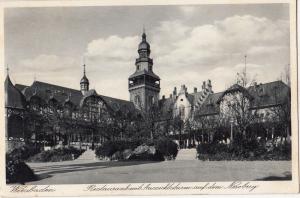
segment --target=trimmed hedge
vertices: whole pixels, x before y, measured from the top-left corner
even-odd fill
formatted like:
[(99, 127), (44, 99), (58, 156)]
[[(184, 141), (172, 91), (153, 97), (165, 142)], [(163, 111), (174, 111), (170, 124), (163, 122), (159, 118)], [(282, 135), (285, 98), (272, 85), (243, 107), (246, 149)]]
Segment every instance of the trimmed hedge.
[(36, 155), (29, 158), (28, 161), (33, 162), (53, 162), (62, 161), (73, 160), (79, 157), (84, 151), (85, 150), (80, 150), (76, 148), (72, 147), (64, 147), (66, 148), (61, 148), (45, 151), (41, 152)]
[(248, 161), (257, 160), (291, 160), (291, 144), (287, 143), (281, 144), (276, 146), (274, 143), (270, 142), (267, 143), (263, 141), (259, 142), (255, 140), (242, 140), (238, 142), (237, 141), (230, 145), (219, 143), (214, 142), (210, 143), (202, 143), (197, 146), (198, 159), (203, 160), (217, 161), (224, 160), (250, 160)]

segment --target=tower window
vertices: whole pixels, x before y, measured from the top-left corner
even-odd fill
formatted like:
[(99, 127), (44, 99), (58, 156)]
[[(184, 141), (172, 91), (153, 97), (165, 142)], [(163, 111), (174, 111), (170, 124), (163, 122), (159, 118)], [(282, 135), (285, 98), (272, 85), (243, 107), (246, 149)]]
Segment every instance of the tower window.
[(156, 102), (154, 102), (154, 97), (153, 96), (149, 96), (149, 104), (152, 105)]
[(140, 66), (138, 64), (137, 69), (138, 70), (140, 70)]
[(140, 108), (141, 106), (141, 100), (139, 95), (136, 95), (134, 99), (134, 101), (137, 107)]

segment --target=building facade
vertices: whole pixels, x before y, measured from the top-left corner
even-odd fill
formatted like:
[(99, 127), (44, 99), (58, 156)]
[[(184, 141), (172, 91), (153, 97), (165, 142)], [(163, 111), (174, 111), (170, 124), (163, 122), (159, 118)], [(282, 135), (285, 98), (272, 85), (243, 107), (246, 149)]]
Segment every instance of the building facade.
[(233, 131), (239, 131), (243, 133), (248, 133), (249, 129), (257, 123), (262, 123), (271, 127), (260, 128), (258, 135), (264, 137), (275, 136), (280, 131), (285, 138), (290, 135), (290, 87), (281, 81), (276, 81), (263, 84), (255, 84), (247, 87), (236, 84), (222, 92), (214, 93), (211, 80), (204, 81), (199, 91), (196, 87), (190, 93), (185, 85), (181, 85), (179, 90), (175, 87), (169, 97), (164, 96), (160, 97), (160, 77), (153, 72), (153, 61), (150, 57), (151, 50), (144, 31), (142, 35), (142, 40), (138, 46), (138, 57), (135, 62), (135, 72), (128, 79), (128, 87), (130, 95), (129, 101), (122, 100), (98, 94), (95, 89), (89, 90), (90, 83), (87, 77), (84, 64), (83, 69), (83, 76), (80, 81), (78, 90), (38, 81), (34, 81), (30, 86), (17, 84), (13, 85), (8, 74), (5, 81), (6, 136), (7, 150), (27, 141), (52, 146), (82, 144), (100, 144), (107, 140), (125, 138), (124, 127), (129, 129), (138, 122), (144, 122), (149, 112), (156, 108), (151, 122), (164, 134), (172, 138), (180, 144), (186, 147), (201, 142), (213, 141), (216, 133), (221, 130), (224, 140), (232, 138)]

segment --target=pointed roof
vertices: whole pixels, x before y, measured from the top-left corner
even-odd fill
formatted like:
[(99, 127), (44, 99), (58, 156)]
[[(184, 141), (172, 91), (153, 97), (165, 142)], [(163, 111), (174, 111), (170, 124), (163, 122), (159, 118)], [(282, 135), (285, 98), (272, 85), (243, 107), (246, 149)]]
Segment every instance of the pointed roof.
[(9, 75), (7, 75), (5, 82), (5, 107), (16, 108), (23, 109), (25, 108), (26, 100), (22, 93), (13, 85), (9, 77)]
[(131, 75), (130, 76), (129, 78), (133, 78), (141, 75), (148, 75), (159, 80), (160, 80), (159, 76), (157, 76), (153, 71), (145, 70), (146, 69), (138, 71), (137, 71)]
[(283, 104), (290, 100), (291, 95), (290, 91), (290, 87), (283, 82), (281, 81), (275, 81), (271, 82), (262, 84), (257, 84), (249, 87), (248, 89), (249, 93), (253, 96), (254, 100), (252, 102), (252, 108), (263, 108), (273, 106), (275, 106), (279, 104)]
[(146, 38), (146, 34), (147, 33), (143, 32), (142, 37), (142, 41), (140, 43), (138, 47), (138, 52), (143, 51), (141, 50), (145, 50), (149, 52), (150, 54), (150, 45), (147, 41)]
[(236, 92), (242, 92), (247, 98), (251, 100), (254, 99), (252, 95), (251, 95), (247, 89), (237, 84), (233, 84), (233, 85), (223, 92), (223, 93), (220, 97), (217, 102), (219, 103), (226, 94)]
[(89, 84), (89, 81), (87, 77), (86, 76), (86, 70), (85, 69), (86, 65), (84, 63), (83, 68), (84, 66), (83, 75), (83, 76), (80, 82), (80, 84)]

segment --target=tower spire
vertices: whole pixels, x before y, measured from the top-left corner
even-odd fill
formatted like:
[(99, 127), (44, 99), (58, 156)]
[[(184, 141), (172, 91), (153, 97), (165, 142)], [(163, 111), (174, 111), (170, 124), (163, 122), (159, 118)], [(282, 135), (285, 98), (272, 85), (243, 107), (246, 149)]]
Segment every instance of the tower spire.
[(83, 75), (86, 76), (86, 66), (84, 62), (83, 67)]
[(89, 81), (87, 77), (86, 76), (86, 68), (85, 59), (83, 56), (83, 76), (80, 82), (80, 86), (82, 94), (84, 95), (89, 89)]
[(85, 66), (86, 68), (85, 60), (85, 56), (83, 56), (83, 73), (85, 77), (86, 73), (86, 69)]
[(146, 30), (145, 32), (145, 26), (143, 24), (143, 32), (142, 37), (142, 41), (146, 41), (146, 32), (145, 34)]
[(6, 70), (8, 76), (9, 74), (9, 65), (7, 63)]

